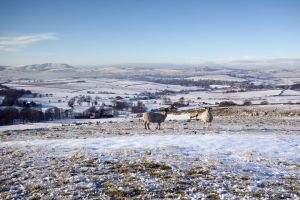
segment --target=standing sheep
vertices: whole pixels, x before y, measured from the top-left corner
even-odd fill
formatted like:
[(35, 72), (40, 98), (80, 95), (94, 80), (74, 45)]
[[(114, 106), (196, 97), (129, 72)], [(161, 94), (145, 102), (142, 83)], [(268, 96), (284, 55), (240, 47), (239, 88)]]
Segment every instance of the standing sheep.
[(145, 128), (146, 129), (150, 129), (149, 125), (151, 121), (153, 123), (158, 123), (157, 127), (156, 128), (156, 129), (160, 129), (160, 124), (165, 121), (165, 120), (167, 116), (168, 109), (165, 109), (165, 111), (161, 113), (147, 112), (143, 113), (143, 117)]
[(205, 107), (205, 111), (201, 114), (201, 120), (205, 123), (203, 124), (209, 126), (211, 123), (213, 119), (212, 110), (212, 108), (208, 107), (210, 108)]

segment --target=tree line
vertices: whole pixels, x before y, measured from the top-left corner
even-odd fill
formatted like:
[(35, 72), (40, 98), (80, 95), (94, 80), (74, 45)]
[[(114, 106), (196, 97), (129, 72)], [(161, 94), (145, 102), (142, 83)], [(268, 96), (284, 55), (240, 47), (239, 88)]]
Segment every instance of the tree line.
[(44, 119), (44, 115), (42, 111), (35, 108), (41, 108), (41, 105), (34, 102), (29, 102), (22, 100), (18, 99), (24, 95), (30, 95), (33, 93), (29, 90), (28, 90), (20, 89), (22, 90), (14, 89), (10, 88), (6, 86), (0, 84), (0, 96), (4, 96), (4, 97), (0, 105), (1, 109), (0, 110), (0, 125), (8, 125), (16, 123), (17, 121), (25, 123), (26, 122), (36, 122), (40, 121)]

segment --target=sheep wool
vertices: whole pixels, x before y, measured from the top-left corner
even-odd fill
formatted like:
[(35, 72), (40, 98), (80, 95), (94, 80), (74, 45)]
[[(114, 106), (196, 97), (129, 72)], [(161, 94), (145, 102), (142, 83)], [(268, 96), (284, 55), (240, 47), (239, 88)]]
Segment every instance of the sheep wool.
[(165, 118), (166, 120), (168, 110), (166, 108), (165, 112), (162, 113), (148, 112), (143, 113), (143, 117), (145, 129), (150, 129), (150, 123), (158, 123), (156, 129), (160, 129), (160, 124), (165, 121)]

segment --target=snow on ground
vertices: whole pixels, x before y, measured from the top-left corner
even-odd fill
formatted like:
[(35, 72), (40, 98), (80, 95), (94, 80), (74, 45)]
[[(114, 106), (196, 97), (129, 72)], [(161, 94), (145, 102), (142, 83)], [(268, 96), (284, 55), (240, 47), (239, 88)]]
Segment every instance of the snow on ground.
[[(227, 93), (226, 90), (231, 90), (225, 85), (211, 85), (211, 88), (218, 90), (215, 91), (197, 91), (198, 87), (186, 87), (175, 85), (168, 85), (142, 81), (138, 81), (115, 79), (101, 78), (103, 79), (84, 78), (86, 79), (61, 79), (38, 81), (26, 80), (28, 81), (14, 81), (5, 85), (21, 89), (28, 89), (33, 92), (43, 94), (42, 96), (38, 96), (35, 98), (23, 97), (22, 99), (30, 101), (34, 101), (43, 105), (43, 110), (53, 106), (64, 109), (70, 109), (67, 102), (73, 97), (83, 95), (89, 96), (93, 99), (97, 98), (98, 105), (105, 103), (106, 105), (110, 105), (113, 98), (120, 96), (128, 100), (134, 97), (138, 94), (145, 91), (154, 93), (166, 89), (174, 91), (189, 90), (189, 94), (166, 95), (165, 97), (170, 98), (172, 102), (177, 102), (181, 97), (190, 102), (190, 107), (188, 109), (197, 106), (202, 106), (203, 102), (213, 105), (222, 101), (234, 101), (235, 103), (242, 104), (247, 99), (251, 100), (253, 103), (258, 104), (264, 101), (271, 103), (295, 103), (299, 102), (300, 91), (286, 90), (283, 91), (278, 89), (270, 90), (252, 91), (231, 93)], [(163, 106), (163, 99), (156, 99), (154, 100), (141, 100), (149, 110), (156, 109)], [(81, 106), (75, 105), (76, 110), (81, 111), (88, 109), (91, 105), (83, 105)], [(212, 77), (223, 79), (230, 78), (226, 75), (212, 75)], [(136, 103), (136, 101), (132, 101), (132, 103)], [(206, 77), (210, 78), (211, 76)]]
[(48, 149), (50, 151), (55, 151), (59, 156), (71, 154), (70, 153), (81, 149), (85, 149), (90, 153), (99, 153), (108, 151), (119, 150), (125, 151), (130, 150), (148, 150), (166, 152), (170, 154), (178, 154), (196, 158), (197, 157), (201, 157), (214, 156), (221, 160), (228, 161), (230, 160), (239, 163), (249, 161), (249, 156), (255, 153), (256, 159), (267, 159), (288, 162), (300, 162), (300, 135), (277, 135), (275, 136), (271, 134), (243, 135), (237, 135), (227, 134), (192, 135), (141, 135), (123, 136), (100, 138), (72, 139), (61, 139), (39, 140), (5, 142), (1, 143), (0, 148), (7, 147), (14, 147), (19, 148), (34, 147), (38, 149), (43, 147)]
[(178, 101), (179, 97), (183, 97), (187, 100), (190, 100), (195, 102), (198, 103), (204, 102), (209, 103), (213, 105), (217, 102), (226, 101), (232, 101), (236, 103), (241, 104), (245, 101), (244, 100), (248, 99), (252, 101), (252, 103), (261, 103), (262, 101), (266, 101), (270, 103), (286, 103), (290, 102), (294, 103), (299, 102), (299, 98), (300, 92), (298, 91), (287, 90), (283, 92), (282, 96), (278, 95), (281, 94), (282, 90), (275, 89), (277, 90), (275, 90), (250, 91), (246, 92), (227, 93), (224, 91), (215, 92), (207, 91), (199, 91), (191, 92), (188, 94), (180, 94), (173, 96), (170, 97), (172, 101)]
[(210, 85), (210, 87), (215, 89), (220, 88), (218, 89), (230, 88), (230, 86), (228, 85)]
[(168, 114), (166, 120), (186, 120), (190, 118), (189, 116), (191, 116), (187, 113), (183, 113), (185, 114), (176, 115), (172, 114)]
[(300, 96), (300, 91), (292, 90), (284, 90), (283, 94), (281, 95), (291, 95), (292, 97), (292, 95), (296, 96)]
[[(34, 98), (24, 97), (20, 99), (22, 99), (30, 101), (34, 101), (42, 104), (45, 109), (53, 106), (65, 109), (69, 109), (68, 105), (68, 101), (73, 97), (82, 95), (91, 96), (94, 100), (97, 96), (100, 105), (103, 103), (107, 104), (111, 104), (111, 98), (115, 98), (117, 96), (132, 98), (138, 94), (146, 91), (154, 93), (158, 91), (165, 90), (179, 91), (184, 90), (193, 90), (200, 89), (197, 87), (187, 87), (176, 85), (170, 85), (141, 81), (137, 81), (114, 79), (109, 79), (104, 78), (100, 79), (80, 79), (76, 80), (72, 79), (68, 79), (46, 80), (41, 82), (37, 81), (14, 81), (5, 85), (19, 89), (31, 90), (34, 93), (42, 94), (42, 97), (38, 96)], [(89, 107), (85, 107), (80, 110), (85, 110)], [(156, 109), (160, 106), (154, 105)], [(148, 106), (153, 106), (153, 104), (149, 104)]]
[(57, 126), (61, 126), (61, 123), (54, 123), (48, 122), (46, 123), (33, 123), (19, 124), (3, 126), (0, 126), (0, 132), (12, 130), (23, 130), (34, 129), (45, 128), (49, 128)]
[[(292, 74), (290, 73), (291, 74), (287, 75), (287, 77), (278, 78), (278, 79), (273, 82), (279, 85), (282, 84), (282, 85), (286, 84), (287, 85), (291, 85), (297, 83), (299, 83), (300, 80), (299, 75), (295, 75), (299, 77), (291, 77)], [(293, 76), (295, 76), (294, 74)]]
[(246, 79), (238, 78), (227, 75), (206, 75), (204, 76), (197, 76), (189, 77), (186, 79), (195, 80), (193, 81), (206, 80), (213, 80), (230, 81), (234, 81), (241, 82), (246, 81)]
[(119, 117), (110, 118), (90, 119), (68, 119), (58, 120), (46, 122), (31, 123), (21, 124), (8, 125), (4, 126), (0, 126), (0, 135), (3, 131), (22, 130), (31, 130), (43, 128), (51, 128), (61, 126), (67, 124), (71, 124), (69, 125), (76, 124), (84, 124), (100, 122), (110, 122), (127, 121), (131, 120), (131, 117), (127, 116), (119, 116)]
[[(196, 120), (188, 120), (188, 113), (170, 115), (162, 125), (162, 130), (145, 130), (141, 119), (129, 118), (112, 121), (72, 126), (61, 126), (30, 130), (13, 130), (0, 132), (0, 151), (1, 161), (0, 165), (1, 177), (0, 198), (18, 199), (35, 198), (47, 199), (51, 198), (64, 199), (113, 199), (147, 198), (152, 199), (176, 199), (180, 198), (199, 199), (298, 199), (300, 195), (299, 181), (300, 177), (300, 136), (299, 105), (289, 105), (275, 106), (267, 105), (263, 106), (233, 107), (224, 110), (212, 109), (215, 114), (212, 126), (208, 129), (204, 128), (201, 122)], [(248, 116), (249, 112), (257, 111), (260, 116)], [(265, 111), (267, 115), (260, 115)], [(291, 117), (290, 112), (295, 113)]]
[(65, 92), (71, 91), (71, 93), (78, 93), (83, 94), (84, 92), (91, 91), (97, 93), (98, 91), (103, 92), (112, 92), (118, 95), (124, 95), (125, 93), (132, 94), (139, 93), (145, 91), (155, 92), (157, 90), (162, 90), (167, 89), (177, 91), (184, 90), (197, 89), (197, 87), (187, 87), (176, 85), (170, 85), (154, 83), (142, 81), (138, 81), (114, 79), (105, 79), (81, 79), (77, 80), (71, 79), (68, 81), (64, 79), (61, 82), (60, 80), (41, 82), (28, 82), (25, 84), (24, 82), (20, 83), (16, 81), (5, 85), (19, 88), (26, 89), (30, 89), (34, 92), (39, 92), (43, 91), (42, 93), (54, 91), (58, 90), (62, 90)]
[[(230, 108), (222, 113), (216, 109), (212, 128), (204, 129), (201, 121), (189, 120), (189, 113), (169, 114), (162, 126), (163, 130), (144, 130), (142, 119), (131, 116), (122, 116), (118, 118), (108, 119), (65, 120), (46, 123), (26, 124), (0, 127), (0, 153), (1, 157), (0, 172), (0, 198), (22, 199), (29, 198), (48, 198), (68, 199), (101, 197), (105, 199), (116, 198), (170, 198), (215, 199), (277, 199), (282, 198), (299, 199), (300, 155), (299, 105), (267, 105), (252, 107), (236, 107)], [(88, 79), (59, 79), (40, 82), (26, 81), (16, 81), (6, 85), (22, 89), (29, 89), (34, 92), (51, 95), (27, 99), (40, 102), (47, 106), (56, 106), (60, 108), (67, 108), (67, 101), (72, 97), (79, 95), (99, 96), (104, 103), (112, 97), (121, 96), (130, 98), (143, 91), (154, 92), (165, 89), (177, 91), (199, 89), (195, 87), (185, 87), (173, 85), (165, 85), (141, 81), (132, 81), (113, 79)], [(193, 102), (188, 106), (179, 110), (199, 109), (203, 102), (214, 104), (226, 100), (242, 103), (245, 99), (249, 99), (254, 103), (265, 101), (276, 103), (299, 102), (299, 92), (290, 90), (273, 90), (227, 93), (225, 87), (211, 85), (219, 88), (218, 92), (206, 91), (199, 91), (169, 96), (173, 102), (182, 97)], [(219, 80), (243, 81), (243, 79), (222, 75), (211, 75), (203, 77), (189, 77)], [(162, 100), (143, 100), (148, 109), (162, 107)], [(258, 111), (259, 116), (250, 116), (254, 111)], [(279, 78), (273, 82), (284, 80)]]

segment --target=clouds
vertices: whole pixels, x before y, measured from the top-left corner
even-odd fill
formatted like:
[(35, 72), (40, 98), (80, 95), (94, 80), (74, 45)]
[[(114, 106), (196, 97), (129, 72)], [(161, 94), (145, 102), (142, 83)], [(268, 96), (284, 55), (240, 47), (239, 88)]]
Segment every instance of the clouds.
[(238, 68), (258, 68), (262, 67), (267, 68), (286, 68), (284, 67), (292, 68), (296, 68), (300, 67), (300, 58), (298, 57), (283, 58), (283, 57), (276, 58), (268, 57), (270, 58), (264, 57), (266, 58), (260, 57), (247, 55), (244, 55), (240, 56), (231, 56), (215, 58), (208, 59), (203, 57), (191, 57), (191, 60), (194, 60), (193, 64), (199, 64), (211, 66), (229, 67)]
[(234, 57), (228, 57), (226, 60), (225, 58), (223, 63), (224, 63), (230, 66), (245, 67), (276, 67), (276, 68), (280, 67), (284, 68), (285, 67), (299, 67), (300, 65), (300, 59), (298, 58), (260, 58), (253, 56), (236, 56)]
[(28, 46), (28, 45), (42, 41), (51, 40), (57, 40), (58, 38), (56, 34), (52, 33), (45, 33), (43, 34), (38, 34), (26, 35), (16, 36), (4, 37), (0, 37), (0, 52), (10, 52), (19, 50)]

